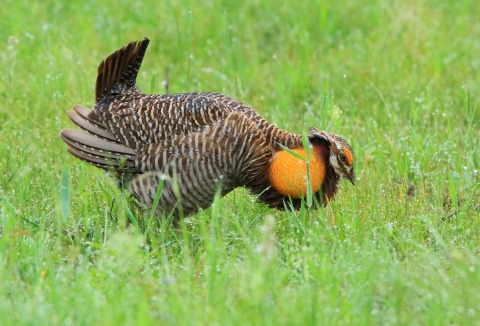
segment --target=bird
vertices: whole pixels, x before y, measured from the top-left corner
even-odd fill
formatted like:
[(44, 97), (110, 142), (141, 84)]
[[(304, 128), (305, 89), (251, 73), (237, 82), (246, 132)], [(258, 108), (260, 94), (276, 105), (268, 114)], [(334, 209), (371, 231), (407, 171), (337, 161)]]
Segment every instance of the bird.
[(219, 93), (207, 92), (171, 94), (143, 94), (135, 82), (149, 43), (149, 38), (139, 41), (134, 41), (111, 54), (99, 65), (95, 88), (95, 103), (92, 109), (76, 104), (67, 113), (71, 121), (81, 129), (66, 128), (61, 131), (60, 138), (66, 143), (68, 152), (77, 158), (114, 175), (121, 187), (127, 189), (145, 208), (152, 208), (158, 191), (156, 214), (172, 214), (176, 217), (188, 216), (211, 206), (217, 193), (224, 196), (238, 187), (245, 187), (261, 203), (281, 210), (290, 209), (299, 210), (310, 191), (317, 206), (324, 206), (334, 199), (340, 187), (340, 181), (345, 178), (355, 185), (353, 150), (347, 141), (339, 135), (312, 127), (303, 136), (285, 131), (264, 119), (251, 107), (235, 99)]

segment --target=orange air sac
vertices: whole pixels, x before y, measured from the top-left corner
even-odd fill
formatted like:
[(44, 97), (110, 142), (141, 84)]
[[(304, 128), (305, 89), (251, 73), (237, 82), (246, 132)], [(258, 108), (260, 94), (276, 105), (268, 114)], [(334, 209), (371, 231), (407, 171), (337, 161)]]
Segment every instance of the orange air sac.
[[(274, 189), (279, 193), (285, 196), (289, 196), (296, 199), (305, 197), (307, 193), (307, 166), (306, 162), (298, 158), (283, 150), (275, 154), (269, 170), (269, 179)], [(323, 183), (325, 175), (325, 165), (320, 155), (316, 155), (313, 150), (309, 150), (310, 178), (313, 194), (319, 191)], [(306, 158), (306, 151), (302, 148), (291, 150), (303, 157)]]

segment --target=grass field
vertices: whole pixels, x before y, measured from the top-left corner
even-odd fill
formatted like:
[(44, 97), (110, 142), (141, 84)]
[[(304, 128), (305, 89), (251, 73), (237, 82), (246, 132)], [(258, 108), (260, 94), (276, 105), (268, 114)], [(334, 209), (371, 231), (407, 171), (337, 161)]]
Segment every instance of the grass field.
[[(4, 0), (0, 14), (0, 325), (161, 325), (480, 325), (480, 88), (480, 3), (476, 0), (299, 1), (174, 1), (22, 1)], [(73, 126), (64, 112), (77, 102), (92, 107), (97, 65), (109, 54), (129, 42), (149, 36), (151, 43), (137, 83), (144, 92), (165, 93), (165, 70), (169, 69), (169, 92), (217, 91), (235, 97), (257, 109), (266, 119), (296, 134), (314, 126), (343, 135), (355, 149), (357, 186), (345, 182), (330, 210), (287, 212), (270, 210), (240, 188), (217, 202), (212, 208), (187, 218), (178, 231), (132, 208), (127, 194), (119, 191), (102, 172), (70, 157), (58, 135), (62, 128)], [(334, 214), (337, 226), (328, 226)]]

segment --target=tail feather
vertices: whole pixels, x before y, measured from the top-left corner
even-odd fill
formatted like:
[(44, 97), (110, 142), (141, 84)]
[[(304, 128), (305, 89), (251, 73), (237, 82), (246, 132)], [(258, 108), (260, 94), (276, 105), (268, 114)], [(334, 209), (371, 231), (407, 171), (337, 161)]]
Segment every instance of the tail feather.
[(101, 157), (97, 156), (93, 156), (82, 151), (76, 148), (68, 146), (67, 149), (68, 152), (75, 157), (96, 167), (102, 169), (106, 171), (112, 171), (118, 174), (123, 174), (128, 171), (128, 167), (113, 164), (114, 160), (107, 160)]
[(89, 109), (79, 104), (75, 104), (73, 108), (76, 113), (80, 115), (83, 119), (88, 120), (88, 122), (92, 123), (101, 128), (107, 130), (101, 121), (99, 121), (94, 111), (94, 110)]
[(69, 145), (76, 144), (78, 145), (71, 145), (80, 149), (88, 151), (93, 151), (93, 153), (103, 154), (105, 152), (114, 155), (133, 157), (136, 155), (135, 151), (128, 147), (119, 143), (115, 143), (105, 139), (97, 137), (94, 135), (87, 133), (83, 131), (72, 129), (67, 129), (62, 130), (60, 137)]
[(135, 166), (135, 152), (128, 147), (96, 136), (83, 131), (71, 129), (63, 129), (60, 134), (61, 139), (68, 145), (67, 150), (74, 156), (92, 165), (108, 171), (114, 171), (120, 174), (132, 174), (141, 172)]
[(98, 73), (97, 77), (95, 94), (96, 98), (96, 102), (99, 102), (103, 96), (111, 90), (118, 83), (124, 84), (129, 87), (133, 87), (146, 50), (150, 40), (146, 38), (142, 41), (129, 43), (128, 45), (118, 50), (101, 63), (98, 68)]
[(77, 131), (77, 135), (72, 136), (71, 129), (66, 129), (62, 131), (61, 136), (62, 139), (69, 147), (79, 149), (87, 155), (94, 156), (100, 156), (104, 158), (115, 159), (120, 159), (126, 156), (121, 154), (113, 152), (107, 150), (90, 147), (89, 144), (85, 144), (89, 141), (83, 142), (83, 138), (86, 134), (81, 131)]
[[(75, 105), (74, 108), (76, 110), (71, 110), (67, 111), (67, 114), (70, 118), (75, 124), (89, 133), (97, 136), (114, 142), (119, 143), (117, 139), (102, 126), (99, 125), (88, 119), (84, 114), (92, 111), (79, 105)], [(82, 110), (85, 109), (86, 111)]]

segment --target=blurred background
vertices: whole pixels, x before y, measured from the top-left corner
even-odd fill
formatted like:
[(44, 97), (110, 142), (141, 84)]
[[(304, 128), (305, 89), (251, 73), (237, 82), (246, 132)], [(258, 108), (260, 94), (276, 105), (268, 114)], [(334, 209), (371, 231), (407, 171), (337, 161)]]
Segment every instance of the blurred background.
[[(3, 0), (0, 20), (0, 268), (1, 315), (4, 323), (36, 323), (43, 318), (54, 323), (147, 323), (157, 318), (168, 323), (259, 323), (314, 324), (320, 321), (336, 324), (437, 324), (450, 323), (467, 324), (478, 317), (479, 255), (479, 181), (480, 115), (479, 104), (480, 2), (475, 0), (333, 1), (309, 0), (296, 3), (277, 0), (259, 1), (23, 1)], [(151, 241), (151, 251), (135, 251), (145, 234), (126, 236), (129, 213), (118, 190), (99, 171), (70, 157), (58, 135), (61, 129), (73, 126), (64, 112), (77, 103), (92, 107), (97, 65), (118, 48), (147, 36), (151, 41), (137, 81), (144, 93), (165, 93), (167, 84), (170, 93), (210, 91), (224, 93), (254, 107), (262, 116), (284, 129), (298, 134), (312, 126), (341, 134), (355, 149), (356, 188), (346, 183), (331, 210), (296, 214), (273, 211), (254, 202), (254, 198), (241, 189), (227, 196), (217, 212), (208, 210), (193, 218), (180, 239), (175, 232)], [(279, 255), (276, 266), (265, 271), (255, 249), (264, 237), (260, 227), (265, 214), (275, 215), (275, 242)], [(331, 213), (336, 215), (337, 227), (332, 230), (326, 225)], [(216, 265), (232, 274), (216, 280)], [(217, 213), (223, 218), (219, 230), (211, 220)], [(119, 264), (113, 257), (128, 257)], [(177, 287), (164, 288), (176, 280)]]

